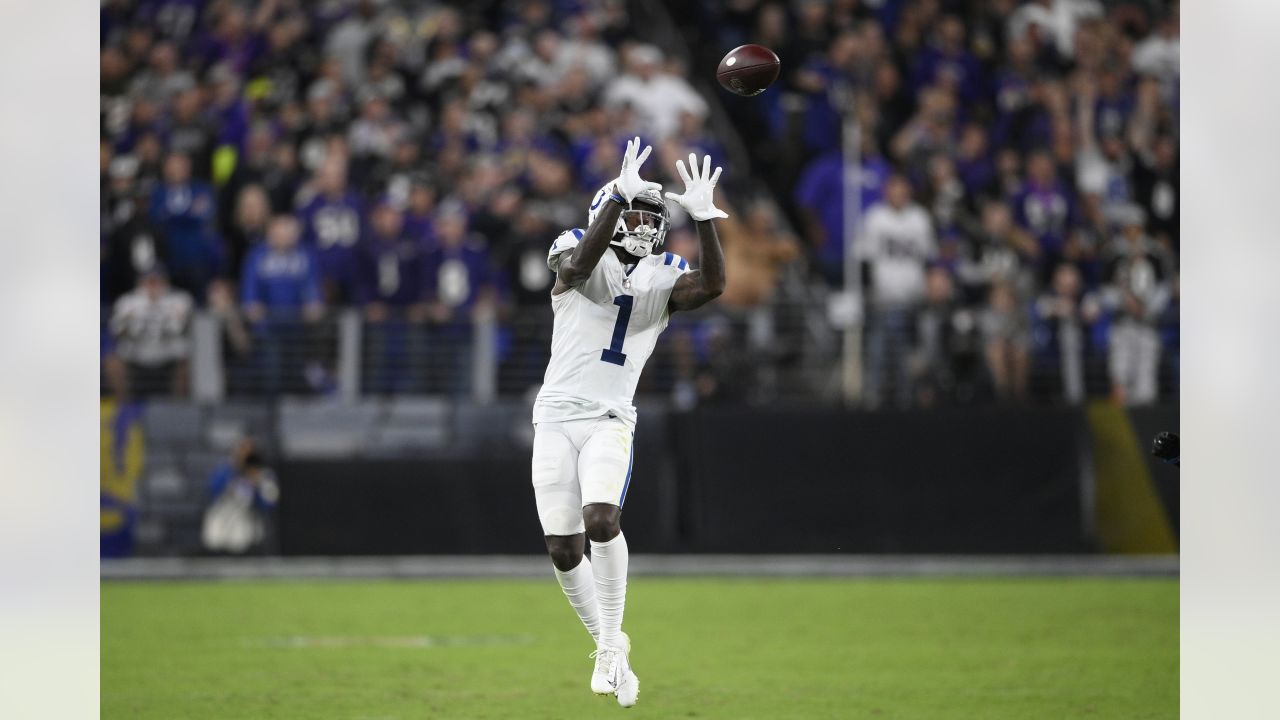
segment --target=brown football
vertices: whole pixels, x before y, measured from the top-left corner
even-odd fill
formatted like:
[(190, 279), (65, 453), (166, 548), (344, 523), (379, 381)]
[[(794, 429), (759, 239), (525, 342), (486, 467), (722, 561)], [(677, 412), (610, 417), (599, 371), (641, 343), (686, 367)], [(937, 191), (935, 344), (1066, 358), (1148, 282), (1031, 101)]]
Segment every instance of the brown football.
[(720, 62), (716, 75), (718, 81), (725, 89), (742, 96), (752, 96), (761, 93), (778, 77), (780, 69), (780, 59), (771, 49), (755, 44), (746, 44), (729, 51)]

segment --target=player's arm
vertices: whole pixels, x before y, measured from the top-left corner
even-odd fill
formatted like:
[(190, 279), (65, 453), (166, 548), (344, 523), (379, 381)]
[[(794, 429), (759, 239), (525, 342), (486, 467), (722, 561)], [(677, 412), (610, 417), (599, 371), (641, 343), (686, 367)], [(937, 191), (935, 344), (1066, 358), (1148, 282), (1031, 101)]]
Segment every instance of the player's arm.
[(725, 284), (724, 257), (713, 222), (714, 218), (728, 218), (727, 214), (715, 207), (713, 201), (714, 189), (723, 168), (717, 167), (712, 174), (710, 155), (704, 156), (700, 172), (695, 154), (689, 154), (690, 167), (687, 171), (682, 160), (677, 160), (677, 170), (686, 187), (684, 194), (665, 193), (667, 198), (681, 205), (695, 221), (700, 243), (700, 268), (682, 275), (675, 281), (668, 305), (669, 311), (692, 310), (716, 298), (723, 292)]
[(615, 183), (611, 196), (603, 200), (604, 206), (585, 232), (581, 241), (561, 260), (553, 293), (558, 295), (586, 281), (594, 270), (610, 243), (625, 202), (617, 192)]
[(613, 237), (622, 210), (641, 192), (648, 189), (661, 191), (661, 186), (656, 183), (645, 181), (639, 176), (639, 169), (653, 149), (647, 145), (641, 153), (639, 136), (628, 142), (623, 156), (621, 172), (611, 189), (612, 197), (602, 200), (606, 205), (587, 229), (582, 239), (560, 263), (553, 294), (560, 294), (572, 287), (582, 284), (591, 276)]
[(715, 299), (723, 292), (725, 285), (724, 257), (713, 222), (709, 220), (696, 223), (700, 244), (700, 268), (681, 275), (674, 284), (668, 306), (671, 312), (681, 310), (693, 310)]

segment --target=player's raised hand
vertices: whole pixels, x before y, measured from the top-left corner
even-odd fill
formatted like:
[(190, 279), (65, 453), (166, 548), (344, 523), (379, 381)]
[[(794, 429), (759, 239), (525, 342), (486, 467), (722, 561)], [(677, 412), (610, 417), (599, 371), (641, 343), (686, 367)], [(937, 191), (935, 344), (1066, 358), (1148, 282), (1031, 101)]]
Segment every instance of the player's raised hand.
[(690, 153), (689, 158), (692, 175), (685, 167), (683, 160), (677, 160), (677, 170), (685, 185), (685, 193), (677, 195), (671, 192), (664, 193), (668, 199), (679, 204), (697, 221), (704, 221), (716, 218), (728, 218), (727, 213), (715, 207), (713, 200), (714, 189), (723, 168), (717, 166), (712, 174), (710, 155), (704, 155), (701, 171), (699, 172), (696, 154)]
[(638, 195), (645, 190), (651, 190), (661, 192), (661, 185), (654, 182), (644, 181), (639, 174), (640, 167), (650, 154), (652, 146), (645, 146), (643, 152), (640, 151), (641, 142), (638, 136), (628, 142), (623, 158), (621, 173), (615, 184), (616, 191), (629, 203)]

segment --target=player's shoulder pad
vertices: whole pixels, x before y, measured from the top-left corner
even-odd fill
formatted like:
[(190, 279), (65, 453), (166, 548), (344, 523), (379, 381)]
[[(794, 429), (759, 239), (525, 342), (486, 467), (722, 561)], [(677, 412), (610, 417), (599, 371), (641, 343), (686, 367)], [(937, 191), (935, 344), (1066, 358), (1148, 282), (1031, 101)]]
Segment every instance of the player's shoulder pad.
[(584, 234), (583, 230), (579, 228), (574, 228), (565, 231), (558, 235), (552, 244), (548, 254), (548, 267), (553, 271), (558, 272), (560, 261), (563, 253), (575, 247), (581, 240)]
[(689, 270), (689, 265), (687, 260), (677, 254), (670, 252), (664, 252), (658, 259), (664, 267), (669, 267), (679, 275)]

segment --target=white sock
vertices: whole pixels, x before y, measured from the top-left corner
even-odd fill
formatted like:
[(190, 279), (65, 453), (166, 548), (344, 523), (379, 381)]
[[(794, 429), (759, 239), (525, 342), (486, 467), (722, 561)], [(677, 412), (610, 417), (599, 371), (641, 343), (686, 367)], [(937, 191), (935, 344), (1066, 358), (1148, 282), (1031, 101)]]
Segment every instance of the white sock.
[(565, 572), (553, 567), (557, 579), (567, 599), (580, 618), (583, 624), (594, 640), (598, 640), (599, 635), (600, 621), (596, 597), (595, 579), (592, 570), (591, 562), (584, 556), (580, 563), (570, 571)]
[(620, 532), (614, 539), (603, 543), (591, 541), (591, 553), (595, 573), (596, 597), (599, 610), (600, 626), (599, 645), (621, 647), (623, 643), (620, 635), (624, 613), (629, 559), (628, 547), (624, 535)]

